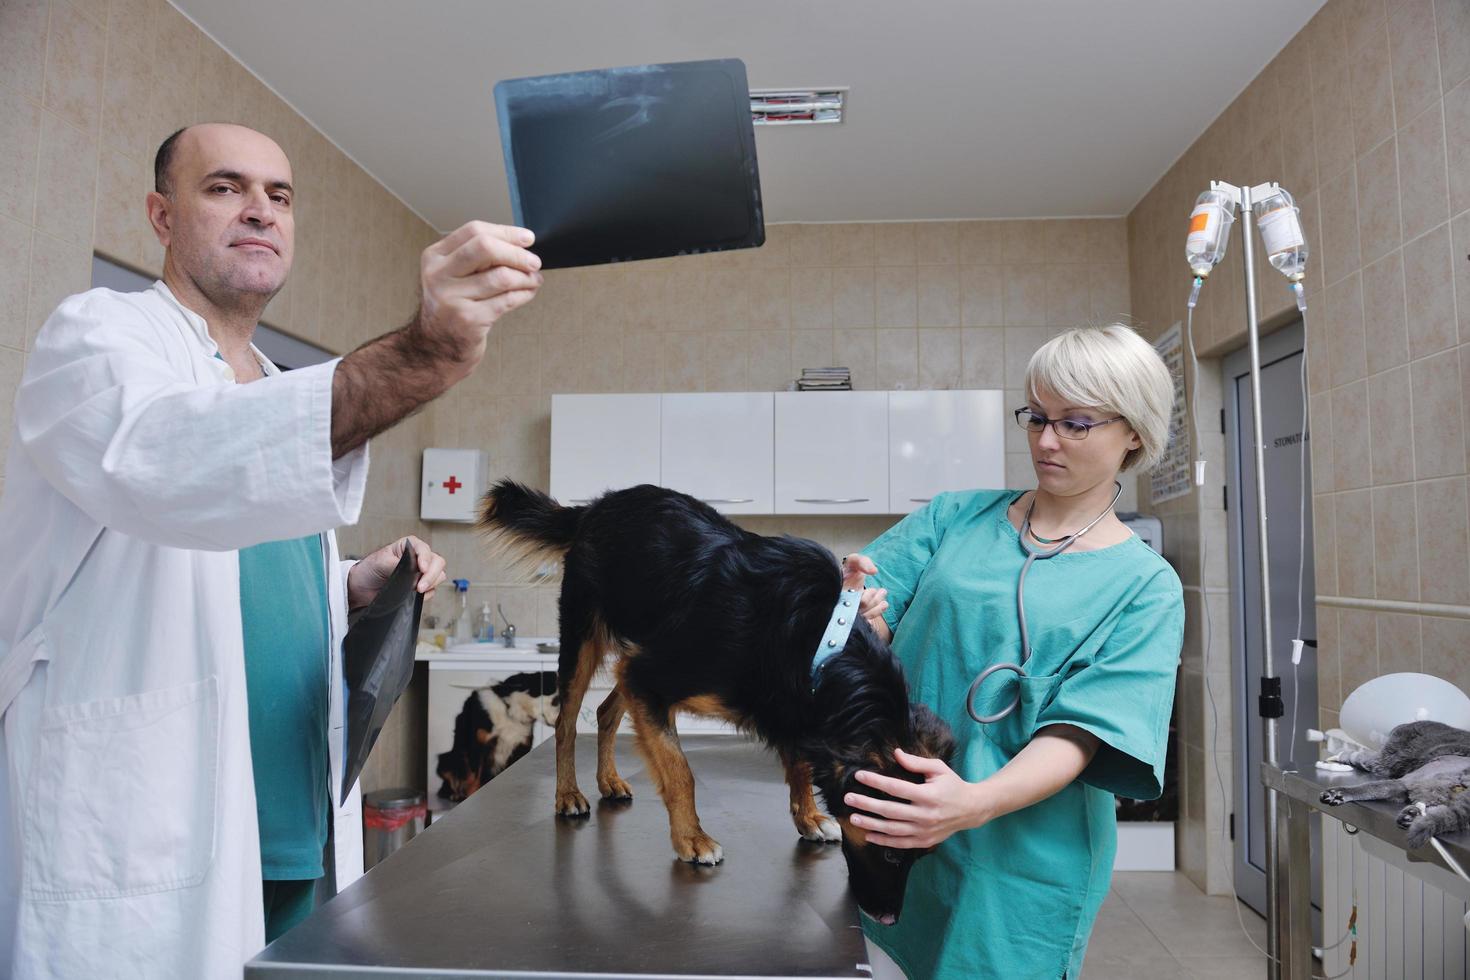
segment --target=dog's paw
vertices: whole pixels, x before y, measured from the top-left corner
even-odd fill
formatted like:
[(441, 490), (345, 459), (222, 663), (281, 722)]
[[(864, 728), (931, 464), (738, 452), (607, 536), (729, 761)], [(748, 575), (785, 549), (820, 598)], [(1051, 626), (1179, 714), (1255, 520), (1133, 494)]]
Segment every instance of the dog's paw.
[(1345, 796), (1341, 789), (1330, 789), (1322, 792), (1319, 798), (1322, 803), (1332, 806), (1336, 806), (1345, 802)]
[(722, 862), (723, 858), (722, 848), (717, 841), (702, 832), (698, 832), (687, 836), (675, 837), (673, 841), (675, 853), (682, 861), (704, 865), (716, 865)]
[(1397, 826), (1403, 829), (1408, 829), (1415, 819), (1420, 816), (1420, 809), (1415, 805), (1410, 805), (1402, 810), (1397, 816), (1396, 821)]
[(559, 816), (570, 817), (584, 817), (590, 815), (590, 805), (585, 796), (577, 789), (563, 792), (558, 792), (556, 802), (556, 812)]
[(803, 839), (816, 842), (837, 842), (841, 840), (841, 827), (834, 818), (817, 810), (809, 815), (793, 817), (797, 830)]
[(629, 800), (633, 799), (633, 793), (630, 785), (615, 773), (607, 777), (599, 777), (598, 782), (599, 791), (603, 799), (612, 800)]

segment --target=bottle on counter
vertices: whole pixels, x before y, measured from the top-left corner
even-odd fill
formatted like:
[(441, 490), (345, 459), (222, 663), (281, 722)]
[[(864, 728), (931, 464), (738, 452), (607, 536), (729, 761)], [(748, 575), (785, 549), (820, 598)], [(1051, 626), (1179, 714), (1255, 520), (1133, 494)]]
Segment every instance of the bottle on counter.
[(460, 600), (460, 609), (452, 632), (453, 642), (457, 644), (473, 642), (471, 619), (467, 609), (467, 594), (469, 583), (467, 579), (454, 579), (453, 583)]
[(476, 642), (486, 643), (494, 641), (495, 635), (494, 620), (490, 602), (486, 601), (477, 615), (475, 622), (475, 633), (474, 637)]

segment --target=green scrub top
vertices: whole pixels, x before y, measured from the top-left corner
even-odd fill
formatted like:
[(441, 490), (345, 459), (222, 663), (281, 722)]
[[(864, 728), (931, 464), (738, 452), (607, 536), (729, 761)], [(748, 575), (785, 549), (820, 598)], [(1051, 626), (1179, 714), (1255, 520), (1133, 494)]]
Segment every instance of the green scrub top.
[(1024, 679), (1004, 670), (989, 676), (974, 702), (981, 715), (1002, 710), (1020, 691), (1021, 703), (1007, 718), (986, 727), (971, 720), (964, 702), (973, 678), (992, 663), (1020, 660), (1015, 584), (1026, 554), (1006, 512), (1022, 491), (968, 491), (943, 494), (890, 529), (864, 550), (879, 568), (868, 584), (888, 589), (887, 621), (914, 700), (928, 705), (952, 726), (958, 744), (951, 767), (972, 783), (994, 775), (1044, 726), (1069, 723), (1099, 737), (1099, 751), (1078, 779), (1047, 800), (951, 837), (914, 865), (899, 922), (887, 928), (864, 916), (863, 929), (913, 980), (990, 978), (1050, 980), (1079, 977), (1090, 929), (1109, 886), (1116, 844), (1115, 794), (1143, 800), (1159, 797), (1184, 619), (1182, 587), (1171, 566), (1135, 536), (1116, 545), (1034, 561), (1026, 577), (1025, 603), (1032, 652)]

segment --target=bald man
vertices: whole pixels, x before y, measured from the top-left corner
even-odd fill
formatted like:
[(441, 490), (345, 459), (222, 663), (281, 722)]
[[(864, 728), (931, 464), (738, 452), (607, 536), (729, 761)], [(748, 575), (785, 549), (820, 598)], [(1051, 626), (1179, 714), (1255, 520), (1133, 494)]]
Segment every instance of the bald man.
[(343, 886), (361, 872), (359, 796), (338, 809), (331, 788), (341, 780), (344, 718), (340, 650), (348, 610), (371, 602), (409, 544), (417, 555), (419, 591), (428, 592), (444, 578), (444, 561), (416, 538), (401, 539), (354, 563), (339, 561), (333, 528), (358, 520), (367, 472), (367, 442), (474, 371), (496, 319), (532, 299), (542, 282), (529, 231), (472, 221), (423, 251), (420, 308), (410, 323), (324, 364), (281, 373), (251, 343), (260, 314), (285, 282), (293, 259), (295, 189), (289, 160), (269, 137), (238, 125), (208, 124), (181, 129), (160, 146), (146, 214), (166, 253), (162, 279), (141, 294), (95, 289), (63, 300), (36, 337), (17, 395), (0, 518), (0, 782), (0, 975), (16, 977), (239, 977), (243, 962), (310, 910), (318, 878)]

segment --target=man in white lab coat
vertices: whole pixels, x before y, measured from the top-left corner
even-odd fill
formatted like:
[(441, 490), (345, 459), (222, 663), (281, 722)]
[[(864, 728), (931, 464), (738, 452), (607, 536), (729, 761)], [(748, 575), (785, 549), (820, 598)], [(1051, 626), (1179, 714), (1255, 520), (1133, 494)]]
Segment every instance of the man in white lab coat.
[[(532, 298), (541, 282), (528, 231), (471, 222), (424, 251), (421, 262), (422, 306), (412, 322), (330, 362), (281, 374), (249, 344), (257, 319), (290, 270), (293, 242), (291, 170), (279, 146), (251, 129), (215, 124), (190, 127), (160, 151), (156, 192), (148, 195), (149, 220), (166, 250), (164, 279), (142, 294), (94, 290), (65, 299), (38, 333), (19, 388), (0, 515), (0, 880), (0, 975), (17, 977), (234, 977), (264, 943), (256, 782), (300, 761), (278, 756), (252, 761), (252, 736), (271, 733), (277, 745), (319, 748), (336, 786), (344, 752), (340, 646), (347, 609), (370, 601), (397, 560), (402, 541), (353, 564), (339, 561), (332, 528), (358, 519), (367, 471), (367, 441), (474, 371), (494, 320)], [(319, 663), (305, 693), (321, 702), (318, 716), (254, 703), (246, 697), (249, 630), (272, 642), (281, 605), (295, 602), (296, 622), (315, 623)], [(267, 542), (307, 542), (302, 570), (316, 605), (267, 575), (273, 558), (247, 576), (247, 553)], [(356, 792), (335, 815), (336, 884), (361, 873)], [(421, 590), (443, 578), (443, 561), (420, 549)], [(289, 730), (305, 717), (325, 720), (330, 731)]]

